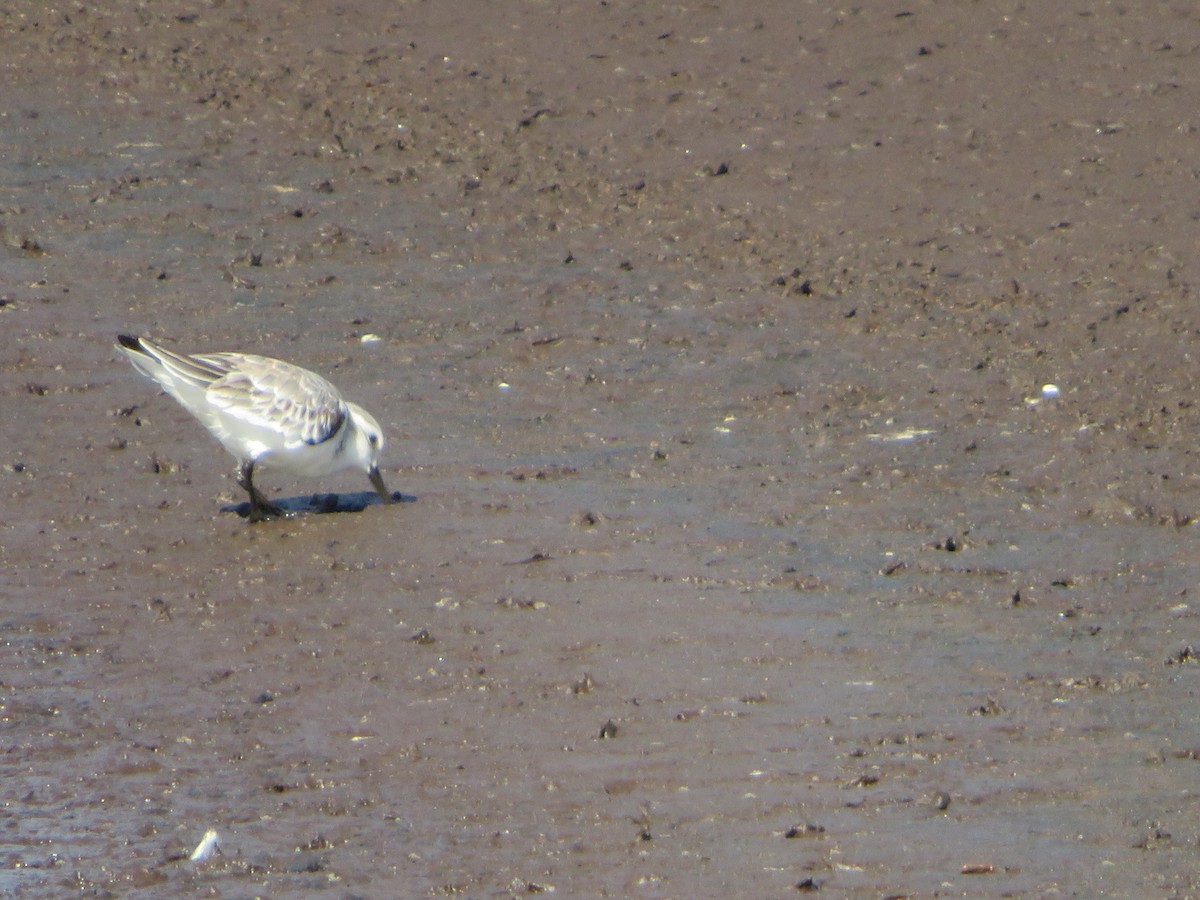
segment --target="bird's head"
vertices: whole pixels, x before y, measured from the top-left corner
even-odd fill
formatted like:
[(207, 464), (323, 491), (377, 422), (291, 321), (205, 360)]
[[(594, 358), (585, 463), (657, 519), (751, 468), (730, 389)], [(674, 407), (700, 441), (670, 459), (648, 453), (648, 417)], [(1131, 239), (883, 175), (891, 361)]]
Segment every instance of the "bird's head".
[(384, 484), (379, 469), (379, 462), (384, 445), (384, 438), (382, 430), (373, 416), (357, 404), (346, 402), (353, 425), (352, 443), (349, 449), (358, 465), (365, 471), (373, 486), (385, 503), (393, 502), (393, 497)]

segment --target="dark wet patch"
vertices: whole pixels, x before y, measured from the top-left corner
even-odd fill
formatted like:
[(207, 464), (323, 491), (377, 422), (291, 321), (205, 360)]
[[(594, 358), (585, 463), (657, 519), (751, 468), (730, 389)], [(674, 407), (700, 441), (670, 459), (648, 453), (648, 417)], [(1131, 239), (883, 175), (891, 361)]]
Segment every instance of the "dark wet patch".
[[(273, 499), (272, 503), (288, 515), (309, 514), (354, 513), (361, 512), (370, 507), (385, 505), (383, 499), (375, 492), (354, 492), (350, 493), (322, 493)], [(251, 506), (248, 500), (241, 503), (222, 506), (220, 512), (234, 513), (243, 518), (249, 518)], [(404, 494), (398, 491), (392, 493), (392, 503), (411, 503), (419, 499), (414, 495)]]

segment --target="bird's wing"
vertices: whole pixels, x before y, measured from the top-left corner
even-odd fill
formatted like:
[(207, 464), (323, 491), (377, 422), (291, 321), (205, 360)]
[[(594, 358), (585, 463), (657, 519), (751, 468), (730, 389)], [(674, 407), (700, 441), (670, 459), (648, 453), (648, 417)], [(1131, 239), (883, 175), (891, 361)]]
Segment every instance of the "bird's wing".
[[(231, 360), (237, 354), (217, 354), (209, 356), (190, 356), (173, 352), (147, 339), (123, 339), (122, 344), (138, 369), (161, 383), (164, 379), (204, 390), (231, 371)], [(156, 362), (161, 368), (161, 374), (148, 367), (147, 362), (151, 367)]]
[(326, 379), (299, 367), (269, 358), (231, 353), (192, 356), (199, 366), (226, 373), (209, 384), (206, 394), (210, 402), (227, 414), (254, 426), (280, 433), (286, 447), (319, 444), (333, 437), (346, 421), (348, 410), (338, 391)]

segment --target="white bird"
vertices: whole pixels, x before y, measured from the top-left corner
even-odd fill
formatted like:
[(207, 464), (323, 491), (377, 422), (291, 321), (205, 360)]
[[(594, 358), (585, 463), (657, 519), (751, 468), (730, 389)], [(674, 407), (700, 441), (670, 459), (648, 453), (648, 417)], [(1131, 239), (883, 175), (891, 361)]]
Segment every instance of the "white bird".
[(376, 420), (358, 405), (345, 400), (330, 382), (310, 371), (276, 359), (232, 352), (190, 355), (176, 354), (144, 338), (119, 334), (117, 347), (128, 357), (138, 371), (154, 380), (207, 428), (238, 461), (237, 482), (250, 496), (250, 522), (284, 516), (284, 511), (268, 501), (253, 483), (254, 469), (261, 464), (302, 476), (320, 476), (351, 468), (362, 469), (386, 504), (397, 500), (385, 487), (378, 466), (385, 439)]

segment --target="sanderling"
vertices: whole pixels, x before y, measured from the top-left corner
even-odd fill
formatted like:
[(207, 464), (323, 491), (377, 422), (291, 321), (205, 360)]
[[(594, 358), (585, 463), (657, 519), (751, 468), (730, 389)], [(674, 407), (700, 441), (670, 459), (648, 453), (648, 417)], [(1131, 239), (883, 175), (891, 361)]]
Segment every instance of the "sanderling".
[(253, 471), (259, 463), (298, 475), (319, 476), (350, 468), (362, 469), (386, 504), (396, 500), (384, 485), (378, 466), (384, 440), (378, 422), (360, 406), (345, 400), (326, 379), (304, 369), (276, 359), (232, 352), (192, 355), (176, 354), (146, 339), (119, 334), (117, 346), (141, 373), (153, 379), (206, 427), (238, 461), (237, 481), (250, 495), (250, 522), (285, 515), (282, 509), (270, 503), (252, 483)]

